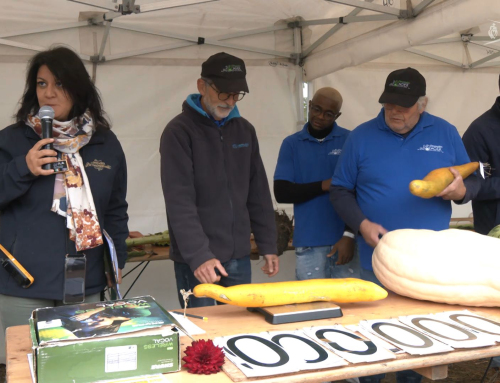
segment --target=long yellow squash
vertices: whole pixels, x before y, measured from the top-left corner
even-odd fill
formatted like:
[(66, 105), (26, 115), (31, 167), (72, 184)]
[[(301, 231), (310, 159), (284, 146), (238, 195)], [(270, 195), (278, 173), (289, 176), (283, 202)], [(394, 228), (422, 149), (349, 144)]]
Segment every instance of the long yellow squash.
[[(409, 186), (410, 192), (416, 196), (427, 199), (434, 197), (443, 191), (455, 179), (448, 167), (433, 170), (422, 180), (415, 180), (411, 182)], [(479, 162), (473, 162), (458, 166), (453, 166), (461, 175), (463, 180), (479, 168)]]
[(315, 279), (311, 280), (239, 285), (226, 288), (215, 284), (201, 284), (196, 286), (193, 291), (195, 297), (209, 297), (224, 303), (245, 307), (263, 307), (320, 301), (330, 301), (338, 303), (344, 303), (366, 301), (373, 301), (383, 299), (387, 296), (387, 291), (374, 283), (354, 278), (344, 279)]

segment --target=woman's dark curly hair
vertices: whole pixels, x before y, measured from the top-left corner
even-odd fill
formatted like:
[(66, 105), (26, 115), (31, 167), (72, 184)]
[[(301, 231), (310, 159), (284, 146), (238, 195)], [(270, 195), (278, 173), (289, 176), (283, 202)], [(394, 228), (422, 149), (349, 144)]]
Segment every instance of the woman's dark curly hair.
[(65, 91), (74, 104), (68, 116), (68, 120), (81, 115), (88, 109), (93, 117), (95, 126), (100, 126), (106, 128), (110, 128), (110, 124), (105, 116), (102, 106), (102, 102), (97, 89), (93, 83), (82, 61), (74, 51), (65, 47), (56, 47), (39, 53), (32, 57), (28, 65), (26, 80), (25, 90), (20, 102), (21, 105), (15, 116), (18, 122), (27, 120), (28, 115), (37, 113), (40, 108), (36, 92), (37, 86), (37, 75), (40, 67), (46, 65), (56, 79), (60, 81)]

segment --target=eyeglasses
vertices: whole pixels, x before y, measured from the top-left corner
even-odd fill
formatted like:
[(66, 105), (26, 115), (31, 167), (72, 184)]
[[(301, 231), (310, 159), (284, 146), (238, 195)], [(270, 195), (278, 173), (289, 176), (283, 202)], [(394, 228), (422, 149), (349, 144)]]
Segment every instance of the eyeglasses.
[(324, 118), (328, 120), (332, 120), (339, 116), (341, 114), (339, 113), (334, 113), (330, 111), (328, 111), (324, 112), (322, 108), (316, 105), (312, 104), (311, 105), (310, 110), (315, 113), (314, 114), (318, 115), (323, 114)]
[(218, 99), (222, 101), (226, 101), (231, 97), (236, 102), (242, 100), (246, 94), (245, 92), (239, 93), (228, 93), (222, 92), (215, 88), (211, 82), (205, 81), (218, 95)]

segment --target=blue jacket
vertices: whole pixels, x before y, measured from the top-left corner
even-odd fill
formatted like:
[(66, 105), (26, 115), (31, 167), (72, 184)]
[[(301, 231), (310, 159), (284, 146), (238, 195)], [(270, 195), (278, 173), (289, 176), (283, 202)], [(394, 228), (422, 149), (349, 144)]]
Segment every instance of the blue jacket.
[[(17, 123), (0, 131), (0, 242), (34, 278), (34, 284), (25, 290), (19, 286), (4, 269), (0, 267), (0, 294), (22, 297), (61, 300), (63, 296), (65, 254), (69, 252), (76, 254), (74, 243), (69, 238), (64, 218), (51, 211), (53, 196), (55, 175), (35, 177), (29, 170), (25, 158), (28, 152), (40, 138), (25, 123)], [(126, 247), (125, 240), (128, 235), (128, 221), (126, 196), (127, 178), (125, 155), (114, 133), (107, 129), (98, 128), (89, 143), (80, 150), (90, 185), (101, 228), (105, 229), (113, 239), (117, 250), (120, 268), (124, 267), (126, 259)], [(97, 293), (103, 290), (106, 284), (103, 260), (104, 247), (101, 246), (84, 252), (87, 258), (86, 279), (86, 295)]]

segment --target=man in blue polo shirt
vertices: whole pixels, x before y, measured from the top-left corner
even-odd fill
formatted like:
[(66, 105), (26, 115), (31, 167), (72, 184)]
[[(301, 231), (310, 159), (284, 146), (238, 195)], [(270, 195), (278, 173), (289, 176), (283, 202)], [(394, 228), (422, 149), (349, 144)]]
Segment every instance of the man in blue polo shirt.
[(317, 91), (309, 104), (309, 120), (301, 131), (287, 137), (282, 144), (274, 177), (274, 191), (276, 200), (280, 203), (294, 203), (295, 226), (293, 240), (296, 251), (296, 278), (299, 280), (336, 277), (342, 278), (359, 276), (359, 261), (353, 258), (354, 248), (354, 234), (345, 230), (344, 223), (337, 214), (329, 201), (328, 193), (333, 172), (349, 131), (338, 126), (335, 121), (341, 114), (342, 98), (339, 92), (332, 88), (322, 88)]
[[(372, 265), (372, 254), (380, 236), (388, 231), (406, 228), (439, 230), (448, 229), (451, 216), (451, 200), (467, 202), (477, 187), (463, 180), (458, 172), (452, 169), (455, 179), (440, 195), (430, 199), (423, 199), (410, 194), (409, 183), (415, 179), (422, 179), (433, 169), (469, 163), (469, 158), (456, 128), (442, 119), (424, 111), (427, 103), (425, 78), (412, 67), (391, 72), (386, 80), (385, 89), (379, 100), (383, 107), (378, 116), (356, 128), (346, 142), (333, 177), (330, 195), (332, 203), (342, 219), (356, 232), (362, 233), (357, 237), (361, 264), (361, 278), (380, 284), (373, 272)], [(421, 376), (413, 371), (403, 371), (397, 373), (397, 382), (421, 382)], [(379, 382), (384, 375), (360, 378), (360, 382)]]

